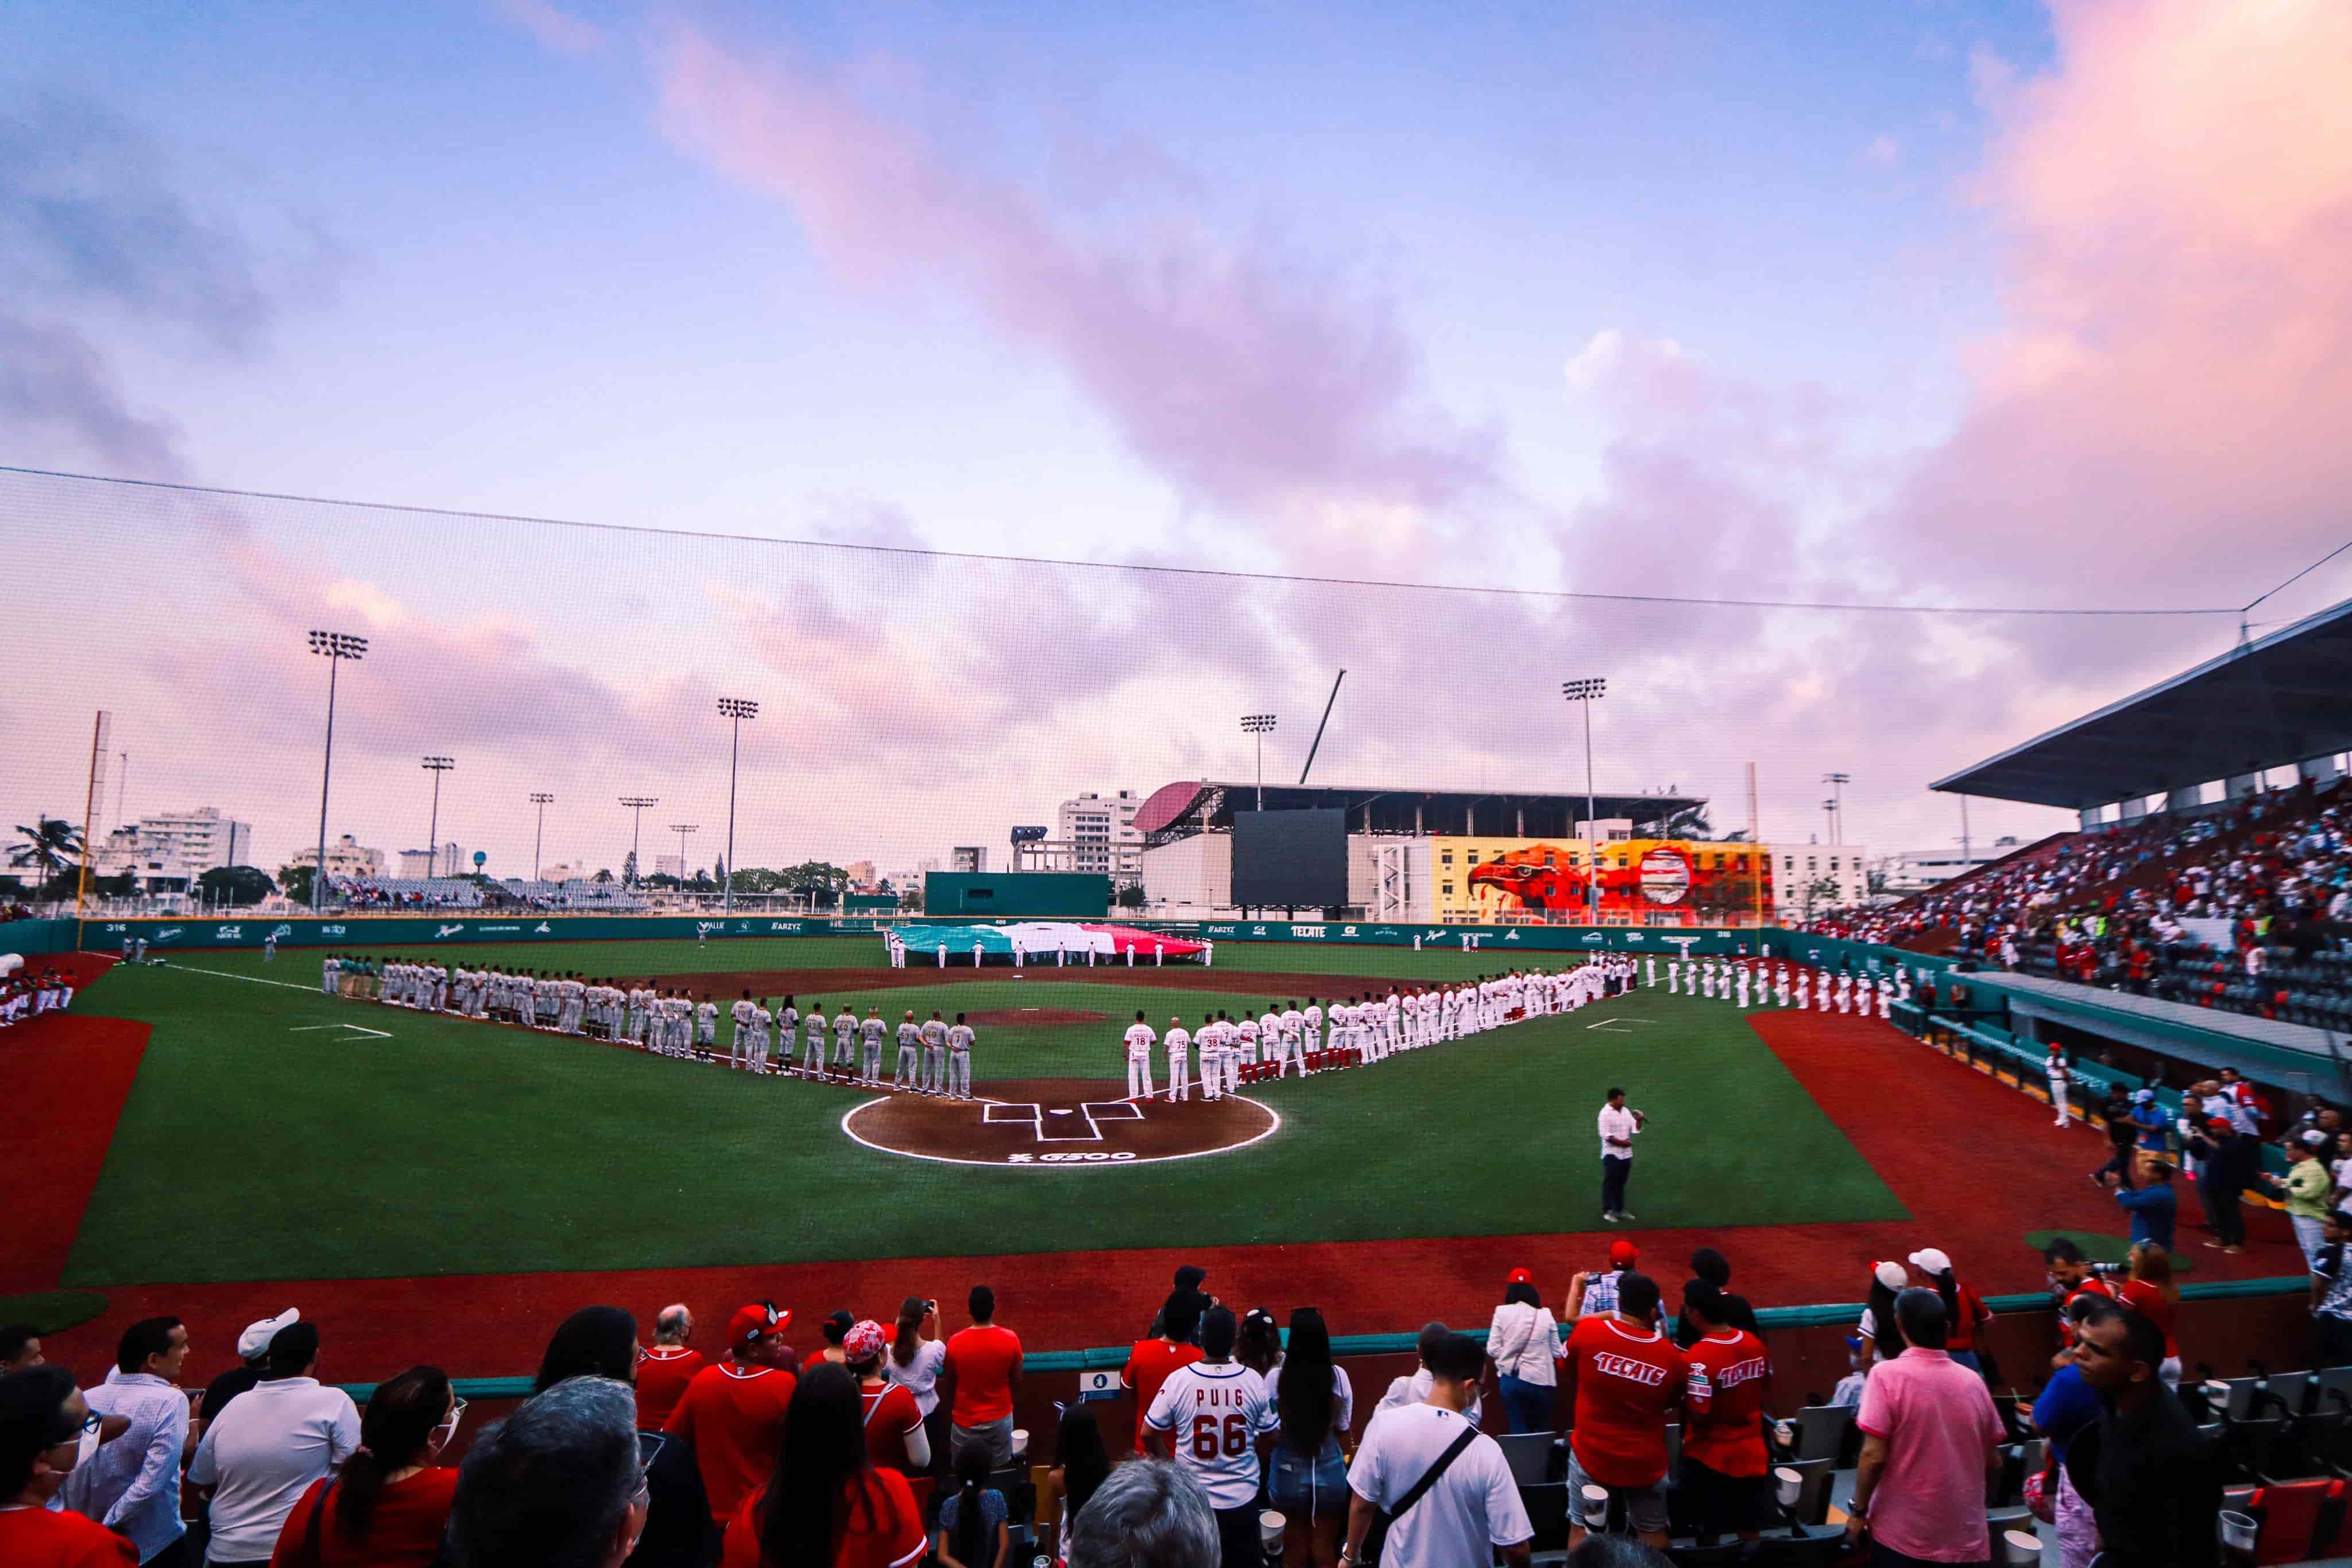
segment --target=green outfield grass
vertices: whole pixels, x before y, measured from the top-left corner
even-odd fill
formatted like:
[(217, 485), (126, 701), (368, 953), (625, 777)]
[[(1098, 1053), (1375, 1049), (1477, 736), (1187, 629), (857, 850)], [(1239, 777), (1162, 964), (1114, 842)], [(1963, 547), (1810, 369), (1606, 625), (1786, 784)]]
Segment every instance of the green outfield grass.
[[(151, 1022), (154, 1033), (79, 1233), (65, 1285), (669, 1267), (1135, 1246), (1237, 1244), (1591, 1229), (1597, 1225), (1597, 1109), (1606, 1085), (1622, 1082), (1651, 1116), (1631, 1197), (1643, 1228), (1906, 1218), (1900, 1204), (1731, 1007), (1651, 992), (1399, 1057), (1377, 1068), (1252, 1088), (1286, 1120), (1274, 1137), (1230, 1155), (1139, 1166), (1014, 1170), (913, 1160), (858, 1147), (839, 1128), (856, 1093), (320, 996), (316, 956), (291, 950), (267, 967), (257, 953), (189, 952), (161, 967), (110, 971), (76, 1008)], [(1507, 956), (1229, 945), (1218, 949), (1234, 990), (1181, 991), (948, 970), (940, 986), (801, 998), (898, 1013), (1049, 1006), (1104, 1012), (1104, 1025), (988, 1028), (974, 1053), (976, 1087), (1010, 1077), (1121, 1077), (1120, 1019), (1262, 1005), (1248, 970), (1380, 971), (1431, 979), (1499, 967)], [(876, 943), (845, 938), (463, 949), (467, 957), (618, 975), (872, 965)]]

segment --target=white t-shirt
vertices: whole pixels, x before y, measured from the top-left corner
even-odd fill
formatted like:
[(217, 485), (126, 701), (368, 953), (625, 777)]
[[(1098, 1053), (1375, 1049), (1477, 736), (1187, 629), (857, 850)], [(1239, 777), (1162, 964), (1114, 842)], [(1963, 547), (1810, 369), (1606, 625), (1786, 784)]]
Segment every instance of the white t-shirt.
[(192, 1484), (216, 1487), (210, 1507), (213, 1544), (207, 1554), (224, 1562), (247, 1562), (269, 1558), (287, 1518), (310, 1483), (338, 1470), (360, 1443), (360, 1416), (348, 1394), (308, 1377), (265, 1380), (240, 1396), (206, 1426), (187, 1475)]
[(886, 1353), (884, 1364), (886, 1378), (889, 1383), (907, 1387), (913, 1396), (919, 1411), (927, 1417), (940, 1403), (935, 1383), (947, 1360), (946, 1343), (939, 1339), (920, 1342), (910, 1363), (903, 1365), (897, 1360), (895, 1351)]
[[(1382, 1397), (1375, 1414), (1404, 1406), (1424, 1404), (1433, 1385), (1433, 1375), (1425, 1368), (1418, 1368), (1414, 1374), (1398, 1376), (1393, 1379)], [(1482, 1400), (1475, 1394), (1463, 1414), (1472, 1426), (1481, 1426)]]
[[(1532, 1540), (1533, 1529), (1501, 1448), (1492, 1438), (1480, 1434), (1412, 1507), (1391, 1522), (1381, 1556), (1384, 1568), (1482, 1568), (1492, 1561), (1493, 1549)], [(1467, 1427), (1463, 1415), (1425, 1404), (1383, 1409), (1369, 1427), (1348, 1475), (1350, 1490), (1385, 1510), (1416, 1484)]]
[(1149, 1025), (1139, 1022), (1127, 1029), (1124, 1036), (1128, 1054), (1130, 1059), (1145, 1058), (1157, 1038), (1155, 1032)]
[[(1604, 1104), (1597, 1117), (1597, 1127), (1601, 1143), (1601, 1151), (1603, 1157), (1631, 1158), (1633, 1155), (1632, 1140), (1639, 1134), (1638, 1124), (1631, 1110)], [(1624, 1146), (1612, 1146), (1609, 1141), (1613, 1138), (1624, 1140)]]
[(1174, 1461), (1200, 1481), (1216, 1510), (1246, 1507), (1255, 1500), (1262, 1480), (1256, 1437), (1276, 1428), (1276, 1418), (1265, 1380), (1255, 1371), (1236, 1363), (1195, 1363), (1178, 1367), (1163, 1383), (1146, 1415), (1145, 1424), (1153, 1430), (1171, 1433)]
[[(1347, 1433), (1352, 1426), (1353, 1400), (1351, 1385), (1344, 1368), (1334, 1364), (1333, 1369), (1334, 1389), (1337, 1396), (1337, 1407), (1331, 1430), (1344, 1441)], [(1279, 1423), (1279, 1403), (1278, 1393), (1283, 1368), (1279, 1364), (1264, 1375), (1269, 1401), (1276, 1410), (1277, 1427)]]

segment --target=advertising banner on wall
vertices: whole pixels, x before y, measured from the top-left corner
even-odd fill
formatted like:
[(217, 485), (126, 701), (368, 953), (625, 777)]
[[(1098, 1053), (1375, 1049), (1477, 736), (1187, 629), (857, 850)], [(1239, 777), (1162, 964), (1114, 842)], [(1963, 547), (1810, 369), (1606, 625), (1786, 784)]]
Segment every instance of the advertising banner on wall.
[(1769, 852), (1747, 843), (1658, 839), (1606, 841), (1600, 847), (1598, 868), (1588, 864), (1587, 845), (1575, 841), (1440, 837), (1433, 841), (1436, 919), (1448, 923), (1507, 924), (1521, 922), (1589, 924), (1596, 876), (1601, 922), (1605, 925), (1701, 927), (1761, 924), (1774, 910)]

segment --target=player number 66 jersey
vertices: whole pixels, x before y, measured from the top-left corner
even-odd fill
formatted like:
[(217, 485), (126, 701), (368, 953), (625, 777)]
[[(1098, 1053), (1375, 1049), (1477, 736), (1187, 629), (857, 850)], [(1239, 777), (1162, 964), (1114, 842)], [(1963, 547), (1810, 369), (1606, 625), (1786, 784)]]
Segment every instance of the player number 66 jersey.
[(1262, 1476), (1255, 1446), (1259, 1436), (1275, 1430), (1279, 1423), (1263, 1378), (1254, 1370), (1231, 1362), (1195, 1362), (1177, 1368), (1162, 1385), (1145, 1416), (1148, 1427), (1169, 1434), (1175, 1461), (1200, 1481), (1216, 1510), (1246, 1507), (1256, 1498)]

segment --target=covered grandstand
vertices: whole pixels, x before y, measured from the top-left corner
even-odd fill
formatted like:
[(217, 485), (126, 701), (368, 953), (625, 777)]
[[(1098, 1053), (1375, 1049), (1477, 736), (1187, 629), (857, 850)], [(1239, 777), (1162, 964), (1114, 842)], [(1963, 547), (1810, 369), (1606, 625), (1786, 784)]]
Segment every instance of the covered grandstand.
[[(1462, 837), (1572, 837), (1590, 813), (1600, 821), (1630, 822), (1627, 837), (1668, 836), (1664, 831), (1679, 815), (1705, 810), (1706, 798), (1665, 794), (1601, 794), (1591, 797), (1573, 792), (1508, 790), (1452, 790), (1399, 787), (1264, 784), (1264, 810), (1339, 810), (1345, 812), (1350, 834), (1405, 836), (1444, 835)], [(1231, 831), (1234, 811), (1259, 809), (1261, 786), (1248, 781), (1192, 780), (1171, 783), (1154, 791), (1137, 811), (1134, 824), (1149, 849), (1202, 832)]]

